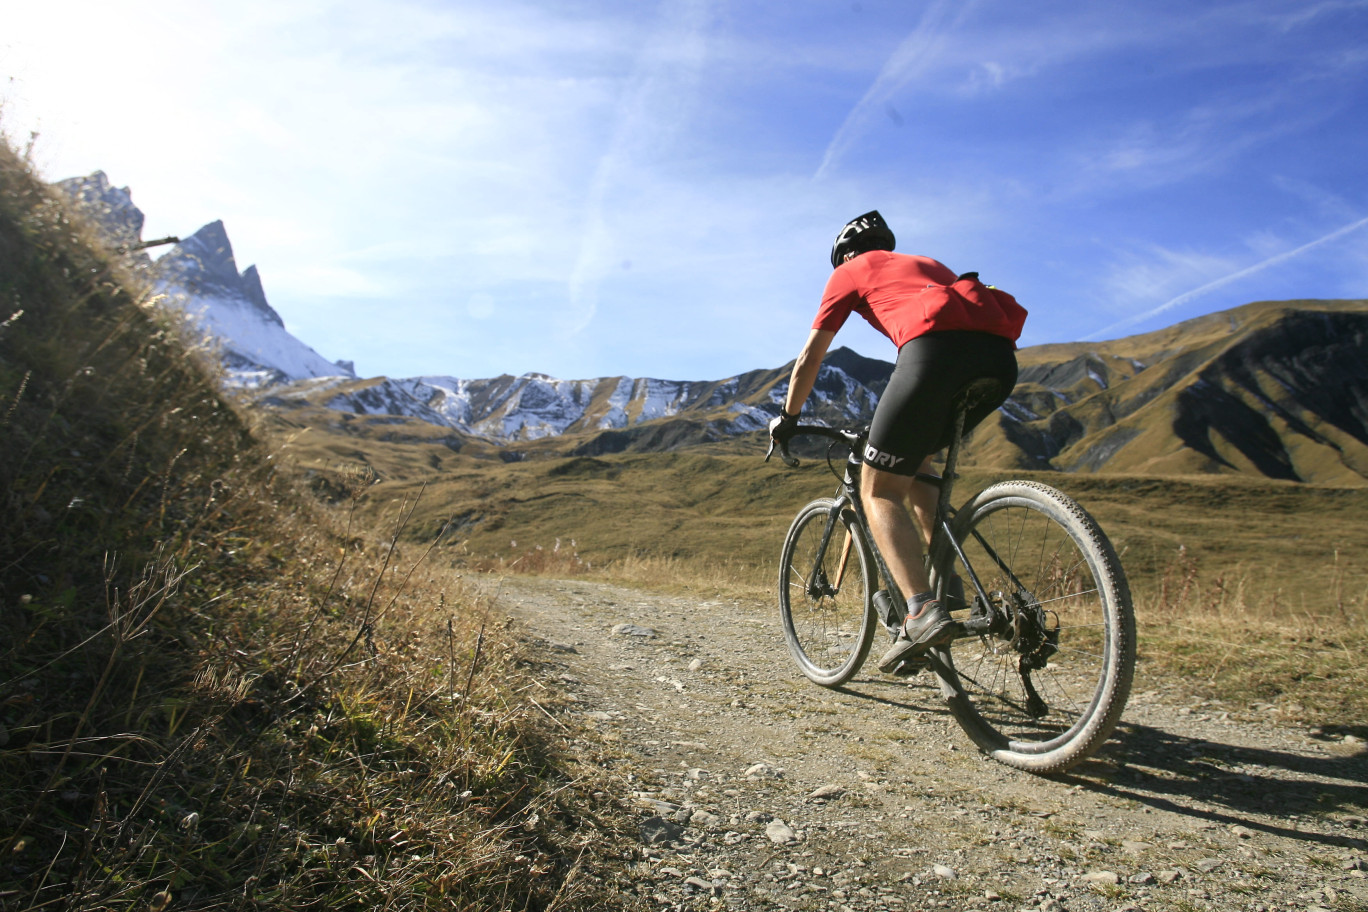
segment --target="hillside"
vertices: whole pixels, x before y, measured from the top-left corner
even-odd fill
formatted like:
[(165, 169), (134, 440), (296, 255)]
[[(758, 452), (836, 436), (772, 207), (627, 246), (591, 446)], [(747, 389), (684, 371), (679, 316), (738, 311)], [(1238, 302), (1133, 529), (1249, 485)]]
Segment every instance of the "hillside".
[[(1021, 378), (1010, 401), (973, 436), (966, 457), (968, 466), (1078, 473), (1186, 475), (1236, 475), (1340, 485), (1360, 485), (1368, 478), (1368, 301), (1259, 302), (1118, 341), (1037, 346), (1020, 351)], [(738, 452), (757, 445), (765, 419), (776, 411), (785, 391), (791, 364), (711, 383), (674, 383), (672, 400), (649, 398), (665, 381), (612, 378), (595, 381), (559, 381), (537, 376), (480, 381), (324, 379), (300, 382), (267, 390), (256, 400), (266, 422), (309, 431), (314, 464), (326, 463), (328, 450), (365, 463), (363, 440), (441, 442), (449, 451), (513, 461), (536, 458), (672, 451), (696, 447)], [(830, 353), (803, 418), (837, 425), (867, 422), (893, 366), (841, 348)], [(613, 417), (612, 391), (629, 390), (634, 413), (621, 421)]]
[(1110, 342), (1039, 346), (1020, 352), (1021, 378), (1010, 403), (975, 440), (974, 452), (979, 463), (1068, 471), (1170, 474), (1240, 473), (1278, 479), (1360, 485), (1368, 476), (1368, 301), (1296, 301), (1256, 303), (1180, 323), (1160, 331)]
[(394, 546), (397, 530), (341, 529), (277, 467), (220, 389), (222, 380), (183, 336), (184, 321), (153, 304), (143, 260), (111, 246), (0, 141), (0, 533), (0, 908), (85, 910), (250, 909), (600, 908), (616, 876), (597, 867), (616, 848), (617, 810), (571, 762), (544, 711), (520, 694), (532, 681), (518, 643), (490, 621), (491, 601)]

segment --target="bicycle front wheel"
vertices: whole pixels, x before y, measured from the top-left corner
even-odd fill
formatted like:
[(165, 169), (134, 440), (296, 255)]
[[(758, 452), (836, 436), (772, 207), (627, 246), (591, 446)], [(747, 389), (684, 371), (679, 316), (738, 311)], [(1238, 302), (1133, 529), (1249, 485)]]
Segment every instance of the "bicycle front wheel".
[[(1130, 691), (1135, 661), (1135, 622), (1128, 586), (1113, 547), (1093, 518), (1068, 496), (1046, 485), (1014, 480), (989, 487), (974, 497), (955, 517), (953, 531), (1001, 620), (993, 629), (932, 654), (952, 714), (979, 747), (994, 758), (1018, 769), (1047, 774), (1065, 771), (1093, 753), (1113, 733)], [(957, 564), (952, 552), (938, 556), (939, 578)], [(965, 620), (970, 612), (961, 606), (956, 619)], [(970, 590), (969, 573), (956, 567)]]
[(835, 513), (836, 501), (823, 497), (804, 506), (792, 523), (783, 546), (779, 579), (779, 611), (788, 649), (805, 676), (821, 686), (836, 687), (848, 682), (858, 671), (869, 652), (876, 624), (871, 585), (874, 562), (861, 528), (849, 507)]

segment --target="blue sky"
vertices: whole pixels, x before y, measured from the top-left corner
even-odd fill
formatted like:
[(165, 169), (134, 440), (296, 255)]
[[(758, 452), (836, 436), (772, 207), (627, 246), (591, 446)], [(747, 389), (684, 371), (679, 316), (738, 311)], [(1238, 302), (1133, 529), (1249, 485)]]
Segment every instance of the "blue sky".
[[(35, 160), (49, 180), (103, 170), (148, 214), (144, 237), (186, 233), (223, 218), (242, 266), (258, 264), (269, 299), (295, 334), (327, 357), (354, 359), (362, 375), (483, 377), (534, 370), (569, 379), (613, 374), (708, 380), (790, 360), (805, 337), (827, 274), (830, 241), (846, 219), (877, 207), (897, 232), (899, 250), (933, 256), (1014, 292), (1031, 312), (1022, 344), (1114, 338), (1259, 299), (1368, 296), (1368, 1), (1140, 2), (608, 0), (478, 3), (461, 0), (239, 0), (233, 3), (0, 1), (0, 125), (21, 147), (36, 129)], [(837, 342), (891, 361), (892, 344), (852, 321)]]

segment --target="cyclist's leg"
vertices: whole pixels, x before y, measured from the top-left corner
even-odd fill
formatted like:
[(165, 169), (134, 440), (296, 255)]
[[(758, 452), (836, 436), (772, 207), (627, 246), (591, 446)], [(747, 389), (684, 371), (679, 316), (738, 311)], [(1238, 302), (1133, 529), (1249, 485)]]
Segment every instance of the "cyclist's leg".
[[(930, 473), (929, 456), (948, 444), (947, 429), (953, 429), (954, 396), (972, 379), (1002, 371), (984, 352), (1005, 349), (1010, 359), (1011, 342), (979, 333), (947, 332), (929, 334), (909, 341), (900, 348), (895, 368), (875, 410), (864, 456), (861, 490), (873, 537), (904, 597), (909, 601), (909, 612), (915, 614), (914, 597), (930, 590), (930, 581), (922, 560), (922, 542), (930, 542), (938, 496), (936, 487), (914, 479), (918, 470)], [(916, 521), (906, 511), (910, 501)]]
[[(908, 498), (914, 521), (924, 543), (929, 546), (932, 539), (936, 511), (939, 499), (939, 488), (923, 481), (918, 481), (911, 488)], [(929, 455), (922, 460), (918, 472), (930, 475), (938, 474)]]
[[(910, 500), (928, 541), (937, 495), (936, 489), (915, 479), (915, 472), (926, 469), (929, 456), (949, 443), (955, 395), (970, 381), (987, 376), (998, 377), (1004, 389), (1009, 391), (1016, 378), (1015, 358), (1009, 341), (979, 333), (952, 332), (931, 334), (910, 341), (901, 348), (895, 368), (874, 415), (864, 459), (861, 489), (873, 537), (908, 604), (908, 617), (903, 636), (878, 664), (883, 671), (895, 666), (902, 656), (919, 654), (949, 636), (950, 614), (932, 599), (930, 580), (922, 562), (922, 543), (905, 505)], [(977, 423), (999, 403), (990, 403), (965, 424)]]
[[(866, 465), (861, 472), (861, 495), (872, 535), (898, 587), (909, 601), (930, 589), (930, 580), (923, 561), (923, 539), (929, 541), (929, 530), (935, 508), (935, 488), (912, 477), (893, 473)], [(917, 520), (915, 524), (905, 505), (909, 500), (916, 506)], [(929, 457), (916, 465), (926, 471), (931, 467)]]

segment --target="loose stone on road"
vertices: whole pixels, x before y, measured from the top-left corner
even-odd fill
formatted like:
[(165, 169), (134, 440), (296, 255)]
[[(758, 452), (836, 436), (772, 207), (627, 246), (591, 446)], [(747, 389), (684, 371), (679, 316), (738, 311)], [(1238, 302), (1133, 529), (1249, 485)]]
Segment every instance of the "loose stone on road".
[(954, 724), (930, 675), (900, 680), (878, 674), (871, 664), (843, 690), (825, 690), (804, 679), (788, 657), (773, 605), (646, 592), (580, 580), (502, 579), (499, 605), (526, 629), (541, 680), (562, 696), (551, 708), (605, 764), (622, 797), (638, 809), (638, 854), (628, 864), (639, 909), (882, 910), (956, 909), (1029, 910), (1354, 910), (1368, 908), (1368, 762), (1362, 742), (1335, 742), (1271, 716), (1267, 707), (1199, 705), (1178, 681), (1150, 680), (1142, 656), (1130, 705), (1118, 732), (1097, 756), (1063, 777), (1043, 779), (986, 760)]

